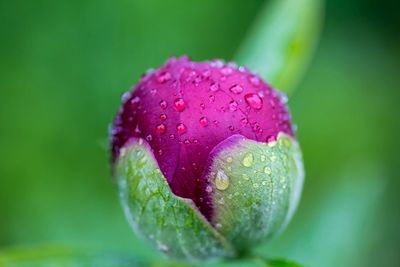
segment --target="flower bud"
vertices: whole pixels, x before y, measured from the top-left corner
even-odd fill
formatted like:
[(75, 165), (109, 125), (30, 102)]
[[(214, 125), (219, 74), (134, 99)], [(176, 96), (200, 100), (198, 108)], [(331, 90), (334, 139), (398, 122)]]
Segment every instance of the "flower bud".
[(260, 78), (242, 67), (237, 68), (233, 63), (225, 64), (221, 61), (201, 62), (191, 62), (186, 56), (178, 59), (172, 58), (162, 67), (144, 75), (132, 91), (123, 96), (123, 104), (115, 120), (111, 133), (112, 155), (114, 174), (118, 182), (121, 200), (126, 216), (134, 229), (160, 250), (173, 257), (195, 261), (232, 257), (249, 249), (277, 233), (288, 223), (298, 203), (303, 181), (303, 169), (300, 150), (294, 135), (285, 97), (273, 89)]

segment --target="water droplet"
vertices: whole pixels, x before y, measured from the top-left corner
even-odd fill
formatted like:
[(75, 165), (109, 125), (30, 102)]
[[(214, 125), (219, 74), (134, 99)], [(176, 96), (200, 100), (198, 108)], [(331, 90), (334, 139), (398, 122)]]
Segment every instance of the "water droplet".
[(252, 93), (250, 93), (245, 95), (245, 100), (247, 104), (253, 108), (258, 110), (262, 108), (263, 104), (263, 102), (261, 98), (256, 94)]
[(169, 251), (169, 247), (166, 245), (157, 240), (157, 247), (160, 251), (165, 252)]
[(212, 102), (216, 101), (215, 100), (215, 96), (214, 95), (210, 95), (209, 97), (209, 101)]
[(226, 160), (227, 163), (232, 163), (233, 162), (233, 158), (231, 157), (227, 157)]
[(194, 82), (195, 86), (198, 86), (200, 83), (201, 81), (202, 83), (203, 77), (198, 75), (197, 77), (196, 75), (196, 79), (195, 77)]
[(232, 68), (226, 66), (226, 67), (221, 68), (220, 72), (221, 74), (227, 76), (225, 75), (229, 75), (232, 74), (233, 70)]
[(149, 134), (146, 136), (146, 140), (150, 142), (154, 139), (153, 138), (151, 134)]
[(273, 99), (269, 99), (271, 100), (269, 101), (272, 108), (274, 109), (276, 105)]
[(228, 127), (230, 131), (234, 131), (235, 130), (234, 126), (230, 126)]
[(229, 107), (231, 111), (236, 111), (238, 106), (238, 103), (235, 101), (233, 100), (229, 103)]
[(218, 170), (216, 174), (215, 181), (216, 188), (220, 190), (226, 190), (229, 186), (230, 180), (229, 182), (229, 177), (227, 176), (223, 170)]
[(205, 110), (203, 109), (205, 109), (205, 104), (203, 103), (200, 104), (201, 109)]
[(219, 84), (217, 83), (212, 83), (210, 86), (210, 90), (214, 92), (219, 90)]
[(205, 190), (207, 193), (211, 193), (212, 192), (212, 188), (209, 184), (208, 187), (207, 185)]
[(185, 139), (183, 143), (186, 145), (190, 144), (190, 140), (189, 139)]
[(281, 103), (286, 104), (288, 102), (288, 98), (287, 94), (282, 92), (278, 92), (278, 96), (280, 99)]
[(203, 77), (207, 78), (211, 76), (211, 71), (208, 69), (204, 70), (202, 73)]
[(119, 150), (120, 156), (120, 157), (124, 157), (126, 153), (126, 148), (122, 147), (124, 148), (122, 148)]
[(151, 95), (153, 96), (157, 93), (157, 89), (153, 88), (150, 90)]
[(278, 158), (275, 156), (271, 156), (270, 159), (272, 161), (274, 161)]
[(204, 127), (208, 125), (208, 119), (205, 117), (201, 117), (199, 121), (200, 125)]
[(221, 68), (224, 64), (224, 62), (223, 61), (219, 59), (214, 59), (216, 60), (212, 60), (210, 63), (210, 66), (218, 68)]
[(247, 118), (243, 118), (243, 120), (242, 118), (240, 122), (243, 127), (245, 127), (248, 123), (248, 122)]
[(263, 163), (266, 159), (266, 156), (265, 155), (261, 155), (261, 160)]
[(160, 83), (164, 83), (170, 80), (172, 76), (171, 75), (169, 72), (163, 72), (159, 73), (157, 77), (157, 81)]
[(276, 137), (273, 135), (269, 135), (271, 136), (267, 136), (266, 140), (269, 144), (269, 142), (273, 142), (276, 141)]
[(176, 128), (178, 133), (180, 134), (184, 134), (185, 133), (187, 129), (185, 125), (182, 123), (178, 123), (180, 124), (177, 124)]
[(253, 129), (254, 131), (258, 133), (262, 133), (263, 131), (260, 125), (256, 122), (255, 124), (254, 122)]
[(124, 93), (123, 93), (121, 97), (121, 100), (124, 104), (131, 96), (131, 92), (129, 91)]
[(166, 128), (165, 124), (161, 123), (162, 124), (157, 125), (156, 129), (159, 134), (164, 134), (166, 132)]
[(161, 149), (160, 150), (159, 148), (158, 153), (160, 156), (163, 154), (163, 150)]
[(243, 91), (243, 87), (241, 85), (235, 84), (237, 85), (234, 85), (229, 89), (232, 93), (239, 94)]
[(169, 138), (172, 140), (176, 137), (175, 136), (174, 134), (170, 134)]
[(161, 100), (159, 103), (159, 105), (162, 109), (166, 109), (167, 107), (167, 102), (165, 100)]
[(143, 156), (137, 161), (137, 165), (139, 168), (144, 166), (146, 164), (147, 160), (148, 159), (144, 156)]
[(161, 114), (160, 116), (160, 120), (163, 121), (165, 121), (167, 119), (167, 115), (165, 114)]
[(218, 223), (214, 226), (217, 226), (215, 227), (219, 229), (222, 228), (222, 224)]
[(243, 158), (242, 163), (245, 167), (249, 167), (252, 166), (254, 159), (254, 157), (252, 153), (250, 152), (246, 152)]
[(183, 99), (182, 98), (178, 98), (176, 99), (175, 99), (174, 103), (174, 107), (176, 110), (181, 112), (182, 111), (185, 109), (185, 103)]
[(133, 98), (130, 100), (131, 107), (132, 109), (136, 109), (139, 105), (140, 103), (140, 97), (137, 96)]
[(269, 174), (273, 173), (272, 172), (270, 167), (266, 166), (264, 169), (264, 173)]
[(254, 86), (257, 87), (260, 85), (260, 78), (254, 75), (251, 75), (249, 78), (250, 83)]

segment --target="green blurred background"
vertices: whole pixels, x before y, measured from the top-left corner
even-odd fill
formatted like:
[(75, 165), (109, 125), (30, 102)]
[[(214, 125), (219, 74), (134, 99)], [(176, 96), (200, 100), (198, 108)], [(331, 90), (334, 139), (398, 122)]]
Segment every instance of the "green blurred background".
[[(216, 0), (203, 1), (165, 0), (135, 1), (131, 0), (111, 1), (90, 0), (86, 1), (22, 1), (0, 0), (0, 248), (44, 244), (65, 244), (132, 253), (144, 258), (160, 257), (134, 235), (126, 222), (119, 204), (116, 187), (110, 176), (107, 148), (107, 129), (120, 103), (120, 95), (134, 84), (144, 70), (161, 65), (169, 56), (186, 54), (196, 61), (218, 57), (228, 60), (232, 58), (264, 1)], [(278, 238), (258, 248), (259, 253), (272, 257), (285, 257), (310, 266), (400, 266), (399, 156), (398, 151), (400, 62), (399, 5), (396, 1), (352, 0), (327, 0), (326, 19), (320, 43), (306, 76), (289, 102), (304, 154), (307, 175), (303, 197), (297, 213), (287, 230)]]

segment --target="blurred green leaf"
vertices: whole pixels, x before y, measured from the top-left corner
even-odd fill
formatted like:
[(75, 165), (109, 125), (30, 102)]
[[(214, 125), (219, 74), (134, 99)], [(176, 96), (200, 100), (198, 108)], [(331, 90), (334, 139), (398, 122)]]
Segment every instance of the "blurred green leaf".
[(298, 82), (309, 60), (313, 50), (322, 25), (322, 0), (276, 0), (268, 2), (260, 13), (249, 35), (238, 52), (235, 60), (240, 64), (245, 65), (257, 72), (273, 86), (278, 89), (287, 93), (291, 92)]
[(302, 266), (294, 262), (280, 259), (278, 260), (272, 260), (268, 262), (267, 266), (270, 267), (300, 267)]
[(126, 267), (145, 266), (149, 265), (145, 263), (125, 254), (118, 253), (84, 252), (83, 250), (79, 249), (60, 246), (39, 246), (41, 247), (29, 248), (18, 248), (8, 249), (0, 251), (0, 267), (22, 267), (29, 266), (42, 267), (46, 266), (69, 267), (84, 266), (119, 267)]
[(284, 260), (267, 260), (256, 256), (252, 256), (213, 263), (196, 265), (191, 265), (186, 263), (166, 260), (156, 260), (153, 262), (147, 262), (140, 260), (133, 256), (121, 253), (98, 251), (87, 251), (83, 249), (75, 248), (64, 246), (40, 246), (36, 247), (19, 247), (0, 250), (0, 267), (27, 267), (31, 266), (40, 267), (50, 266), (63, 267), (75, 267), (79, 266), (90, 267), (134, 267), (138, 266), (161, 267), (194, 267), (198, 266), (217, 267), (240, 267), (244, 266), (251, 267), (301, 267), (300, 265)]
[(204, 265), (204, 266), (209, 267), (242, 267), (244, 266), (249, 267), (302, 267), (302, 266), (294, 262), (282, 259), (274, 259), (270, 260), (262, 258), (263, 257), (253, 256), (249, 256), (244, 258), (240, 259), (231, 260), (222, 262)]

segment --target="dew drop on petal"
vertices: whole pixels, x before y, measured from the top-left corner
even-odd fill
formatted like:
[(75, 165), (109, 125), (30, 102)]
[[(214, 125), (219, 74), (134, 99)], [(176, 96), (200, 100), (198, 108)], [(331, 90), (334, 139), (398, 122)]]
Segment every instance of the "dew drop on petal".
[(271, 135), (267, 137), (266, 140), (268, 143), (271, 142), (272, 142), (276, 141), (276, 137), (273, 135)]
[(258, 87), (260, 84), (260, 80), (257, 76), (253, 75), (249, 77), (249, 80), (252, 85)]
[(212, 83), (210, 86), (210, 90), (214, 92), (219, 90), (219, 84), (217, 83)]
[(211, 76), (211, 71), (208, 69), (204, 70), (202, 73), (203, 77), (207, 78)]
[(202, 127), (206, 127), (208, 124), (208, 119), (205, 117), (201, 117), (199, 121), (199, 122)]
[(175, 99), (174, 103), (174, 107), (176, 110), (181, 112), (182, 111), (185, 109), (185, 102), (182, 98), (179, 98)]
[(150, 142), (154, 139), (153, 138), (151, 134), (149, 134), (146, 136), (146, 140)]
[(247, 126), (248, 122), (247, 118), (243, 118), (243, 120), (242, 118), (240, 122), (243, 127), (246, 126)]
[(256, 94), (252, 93), (248, 93), (250, 94), (246, 94), (244, 98), (245, 98), (246, 103), (251, 107), (258, 110), (262, 108), (263, 104), (263, 102), (261, 98)]
[(170, 134), (169, 137), (171, 140), (175, 139), (175, 135), (174, 134)]
[(180, 124), (177, 124), (176, 128), (178, 133), (180, 134), (184, 134), (186, 131), (187, 130), (185, 125), (182, 123), (178, 123)]
[(161, 114), (160, 116), (160, 120), (163, 121), (165, 121), (167, 119), (167, 115), (165, 114)]
[(229, 182), (230, 184), (229, 178), (225, 173), (223, 170), (218, 170), (215, 177), (215, 184), (217, 189), (220, 190), (226, 190), (229, 186)]
[(164, 83), (170, 80), (172, 76), (171, 75), (169, 72), (162, 72), (158, 74), (157, 77), (157, 81), (160, 83)]
[(208, 187), (207, 185), (205, 190), (207, 193), (211, 193), (212, 192), (212, 188), (209, 184)]
[(156, 126), (156, 131), (160, 134), (164, 134), (166, 132), (166, 128), (165, 124), (162, 123)]
[(229, 89), (232, 93), (239, 94), (242, 92), (243, 92), (243, 87), (240, 85), (236, 84), (234, 85)]
[(159, 105), (162, 109), (166, 109), (167, 107), (167, 102), (165, 100), (161, 100), (159, 103)]
[(137, 96), (133, 98), (130, 100), (131, 107), (132, 109), (136, 109), (139, 105), (140, 103), (140, 97)]
[(229, 75), (232, 74), (233, 70), (233, 69), (227, 66), (222, 68), (221, 68), (220, 72), (221, 74), (227, 76), (225, 75)]
[(246, 152), (243, 158), (242, 162), (243, 166), (247, 167), (251, 167), (253, 163), (254, 159), (254, 157), (252, 153), (250, 152)]
[(231, 111), (236, 111), (238, 107), (238, 103), (235, 101), (233, 100), (229, 103), (229, 107)]
[(126, 91), (128, 92), (123, 93), (121, 97), (121, 100), (123, 103), (127, 101), (131, 96), (131, 92), (130, 91)]

